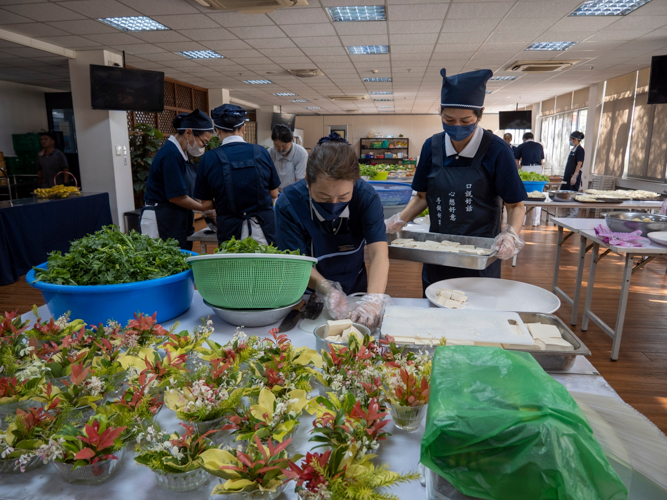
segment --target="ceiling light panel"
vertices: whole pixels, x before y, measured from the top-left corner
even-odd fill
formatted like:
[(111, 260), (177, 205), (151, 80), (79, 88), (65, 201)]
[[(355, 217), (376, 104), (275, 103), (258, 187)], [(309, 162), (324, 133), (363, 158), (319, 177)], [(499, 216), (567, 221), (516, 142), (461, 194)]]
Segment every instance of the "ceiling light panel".
[(378, 109), (394, 109), (394, 107), (392, 106), (378, 106)]
[(136, 17), (122, 17), (100, 18), (98, 21), (124, 31), (148, 31), (169, 30), (169, 28), (154, 20), (148, 17), (142, 16), (138, 16)]
[(320, 107), (313, 106), (309, 107), (306, 107), (306, 109), (312, 110), (323, 109)]
[(383, 54), (389, 54), (389, 47), (386, 45), (370, 45), (368, 46), (350, 46), (346, 47), (347, 52), (351, 55), (360, 55)]
[(371, 94), (369, 95), (391, 95), (394, 93), (390, 91), (374, 91), (369, 93)]
[(371, 83), (386, 82), (392, 82), (392, 78), (390, 77), (366, 77), (368, 78), (363, 78), (363, 82)]
[(224, 56), (214, 51), (210, 50), (203, 50), (201, 51), (186, 51), (176, 52), (176, 54), (183, 56), (190, 59), (219, 59), (224, 58)]
[(517, 79), (519, 77), (513, 76), (495, 76), (490, 78), (490, 81), (512, 81)]
[(651, 0), (592, 0), (585, 2), (572, 12), (569, 16), (624, 16), (628, 14), (649, 2)]
[(254, 85), (264, 85), (273, 84), (275, 83), (269, 80), (245, 80), (244, 83)]
[(384, 6), (352, 6), (348, 7), (330, 7), (326, 9), (334, 22), (376, 21), (386, 21), (386, 12)]
[(538, 42), (530, 44), (525, 50), (530, 51), (564, 51), (573, 46), (579, 42), (567, 41), (560, 41), (558, 42)]
[(384, 102), (393, 101), (393, 99), (387, 98), (381, 98), (379, 99), (372, 99), (376, 102)]
[(308, 100), (298, 99), (294, 99), (296, 100), (292, 100), (291, 102), (296, 103), (305, 103), (309, 102)]
[(275, 96), (282, 97), (287, 97), (294, 96), (298, 95), (295, 93), (287, 92), (283, 92), (281, 93), (274, 93)]

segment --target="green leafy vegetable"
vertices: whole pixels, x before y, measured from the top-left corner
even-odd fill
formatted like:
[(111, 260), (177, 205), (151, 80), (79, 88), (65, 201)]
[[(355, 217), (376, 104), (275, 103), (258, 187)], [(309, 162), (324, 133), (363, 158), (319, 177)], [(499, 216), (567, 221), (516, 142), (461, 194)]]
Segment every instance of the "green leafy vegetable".
[(216, 249), (215, 253), (229, 254), (240, 253), (251, 253), (274, 254), (296, 255), (300, 255), (300, 251), (298, 249), (293, 251), (288, 250), (282, 251), (275, 247), (272, 243), (268, 246), (259, 243), (250, 237), (243, 240), (237, 240), (234, 236), (231, 239), (223, 243)]
[(363, 176), (374, 177), (377, 173), (378, 171), (376, 167), (372, 165), (367, 165), (364, 164), (360, 165), (360, 175)]
[(549, 182), (549, 177), (545, 175), (534, 172), (522, 171), (524, 170), (519, 170), (519, 174), (522, 181), (537, 182)]
[(419, 214), (419, 217), (424, 217), (428, 215), (429, 215), (429, 210), (428, 208), (423, 211), (423, 212)]
[(47, 269), (35, 268), (36, 280), (54, 284), (80, 286), (131, 283), (166, 277), (188, 270), (189, 266), (185, 261), (187, 256), (180, 251), (177, 241), (172, 239), (165, 241), (140, 234), (133, 230), (129, 235), (121, 232), (114, 225), (109, 225), (94, 233), (72, 242), (69, 252), (65, 254), (55, 250), (49, 254)]

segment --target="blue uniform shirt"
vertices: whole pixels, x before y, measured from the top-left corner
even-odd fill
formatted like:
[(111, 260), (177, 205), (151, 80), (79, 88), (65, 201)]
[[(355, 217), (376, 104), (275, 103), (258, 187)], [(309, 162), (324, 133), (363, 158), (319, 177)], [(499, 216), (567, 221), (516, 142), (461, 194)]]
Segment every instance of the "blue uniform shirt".
[(146, 203), (154, 204), (159, 203), (167, 203), (170, 199), (187, 195), (192, 196), (193, 192), (190, 192), (186, 183), (186, 171), (189, 167), (177, 145), (168, 140), (164, 144), (157, 152), (152, 162), (147, 180), (144, 198)]
[[(496, 194), (508, 204), (519, 203), (527, 198), (524, 186), (517, 172), (516, 164), (512, 156), (511, 150), (502, 138), (494, 137), (485, 156), (482, 160), (482, 165), (489, 176), (490, 184), (495, 187)], [(425, 193), (428, 189), (428, 177), (432, 169), (432, 138), (428, 138), (424, 143), (412, 185), (413, 190)], [(450, 165), (457, 167), (469, 167), (474, 159), (460, 156), (456, 159), (450, 158)], [(446, 136), (443, 135), (443, 158), (447, 158), (445, 146)]]
[(281, 182), (269, 153), (262, 147), (258, 161), (254, 164), (254, 145), (239, 141), (230, 143), (222, 146), (230, 162), (246, 162), (246, 168), (232, 168), (232, 182), (234, 186), (234, 201), (236, 210), (232, 210), (225, 193), (226, 189), (221, 162), (215, 151), (206, 152), (202, 157), (198, 166), (194, 197), (201, 200), (215, 200), (215, 207), (218, 214), (226, 214), (235, 215), (241, 212), (253, 212), (270, 209), (273, 203), (269, 191), (278, 188)]
[(521, 144), (516, 148), (515, 155), (515, 159), (520, 160), (521, 165), (542, 165), (542, 161), (545, 158), (544, 153), (543, 146), (539, 143), (530, 140)]
[[(310, 211), (309, 194), (306, 181), (302, 179), (286, 188), (275, 204), (276, 220), (281, 249), (299, 250), (305, 255), (311, 255), (311, 238), (304, 225), (300, 222), (300, 218), (304, 216), (310, 217)], [(349, 205), (350, 214), (349, 223), (350, 233), (354, 236), (360, 236), (366, 240), (366, 245), (387, 240), (383, 208), (379, 196), (376, 191), (371, 185), (360, 179), (355, 183), (352, 199)], [(289, 190), (298, 190), (299, 206), (294, 206), (285, 194)], [(312, 216), (317, 220), (316, 216)]]

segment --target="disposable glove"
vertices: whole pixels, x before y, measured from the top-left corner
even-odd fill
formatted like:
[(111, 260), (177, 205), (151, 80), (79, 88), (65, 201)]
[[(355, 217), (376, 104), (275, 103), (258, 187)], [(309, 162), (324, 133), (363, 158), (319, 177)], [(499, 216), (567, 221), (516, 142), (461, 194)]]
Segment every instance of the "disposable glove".
[(386, 230), (386, 234), (395, 234), (406, 226), (408, 222), (402, 220), (399, 212), (390, 217), (389, 219), (385, 220)]
[(358, 304), (355, 310), (351, 314), (351, 320), (355, 323), (361, 324), (372, 330), (377, 327), (380, 323), (385, 305), (389, 298), (389, 296), (384, 294), (366, 294)]
[(350, 313), (350, 307), (346, 296), (342, 289), (341, 285), (337, 282), (328, 280), (324, 280), (316, 286), (316, 292), (323, 300), (325, 306), (331, 317), (336, 320), (347, 319)]
[(492, 248), (497, 251), (498, 258), (505, 260), (512, 258), (520, 252), (525, 245), (525, 242), (517, 235), (512, 226), (508, 224), (504, 230), (495, 238)]

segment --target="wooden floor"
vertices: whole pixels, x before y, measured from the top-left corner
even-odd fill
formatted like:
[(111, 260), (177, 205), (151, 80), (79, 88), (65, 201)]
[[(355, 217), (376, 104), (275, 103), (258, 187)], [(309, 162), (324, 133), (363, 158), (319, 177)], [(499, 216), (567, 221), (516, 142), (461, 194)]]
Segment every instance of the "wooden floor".
[[(609, 383), (625, 401), (652, 420), (663, 432), (667, 432), (667, 287), (667, 258), (655, 260), (633, 275), (620, 358), (615, 362), (610, 361), (611, 339), (592, 323), (584, 334), (578, 327), (572, 329), (583, 340), (593, 353), (591, 361)], [(502, 277), (533, 284), (551, 290), (557, 233), (553, 226), (543, 225), (537, 228), (526, 228), (522, 234), (528, 243), (520, 255), (517, 267), (513, 269), (507, 262), (503, 263)], [(592, 309), (608, 324), (613, 325), (616, 317), (623, 265), (621, 257), (610, 254), (599, 263)], [(422, 297), (421, 264), (392, 260), (387, 293), (394, 297)], [(28, 311), (33, 304), (44, 304), (40, 293), (31, 288), (22, 280), (12, 285), (0, 286), (0, 312), (18, 309), (20, 313)], [(561, 271), (559, 285), (568, 295), (573, 296), (578, 249), (578, 238), (570, 238), (563, 246)], [(569, 325), (571, 309), (565, 304), (556, 314)], [(584, 277), (588, 275), (589, 254)]]

